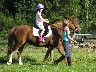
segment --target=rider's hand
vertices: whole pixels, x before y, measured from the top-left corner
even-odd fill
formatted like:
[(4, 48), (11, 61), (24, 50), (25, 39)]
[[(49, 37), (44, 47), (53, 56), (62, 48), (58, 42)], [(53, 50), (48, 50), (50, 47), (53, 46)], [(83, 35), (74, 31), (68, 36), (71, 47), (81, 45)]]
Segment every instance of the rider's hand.
[(48, 21), (50, 20), (46, 19), (44, 20)]
[(49, 23), (49, 21), (46, 21), (46, 23)]

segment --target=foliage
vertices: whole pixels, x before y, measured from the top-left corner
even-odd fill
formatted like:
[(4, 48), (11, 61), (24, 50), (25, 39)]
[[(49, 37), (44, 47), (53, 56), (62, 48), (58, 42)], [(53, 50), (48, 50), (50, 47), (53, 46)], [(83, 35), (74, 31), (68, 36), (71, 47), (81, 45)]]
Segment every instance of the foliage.
[[(22, 24), (26, 24), (31, 25), (31, 26), (35, 24), (35, 18), (36, 10), (36, 6), (38, 3), (42, 3), (45, 7), (44, 12), (43, 10), (43, 14), (42, 12), (44, 18), (48, 18), (50, 22), (50, 24), (55, 23), (53, 22), (57, 20), (58, 19), (64, 19), (69, 18), (73, 16), (77, 17), (78, 21), (78, 22), (80, 25), (82, 29), (82, 33), (89, 33), (94, 31), (95, 33), (96, 25), (96, 7), (95, 9), (96, 5), (96, 1), (94, 0), (5, 0), (3, 1), (4, 0), (0, 1), (0, 9), (2, 9), (1, 12), (0, 25), (5, 25), (0, 27), (0, 32), (5, 30), (6, 31), (12, 27), (17, 26)], [(5, 24), (2, 24), (3, 23)]]
[(15, 20), (11, 17), (13, 16), (6, 16), (2, 13), (0, 11), (0, 29), (1, 33), (5, 33), (3, 35), (7, 33), (9, 29), (15, 26), (17, 26), (23, 24), (27, 24), (26, 20), (24, 18), (23, 20), (24, 16), (22, 15), (21, 15), (18, 13), (15, 18), (17, 19)]
[(6, 31), (10, 28), (15, 25), (15, 23), (13, 19), (14, 18), (4, 16), (4, 14), (0, 12), (0, 31), (4, 31), (2, 32), (6, 33)]

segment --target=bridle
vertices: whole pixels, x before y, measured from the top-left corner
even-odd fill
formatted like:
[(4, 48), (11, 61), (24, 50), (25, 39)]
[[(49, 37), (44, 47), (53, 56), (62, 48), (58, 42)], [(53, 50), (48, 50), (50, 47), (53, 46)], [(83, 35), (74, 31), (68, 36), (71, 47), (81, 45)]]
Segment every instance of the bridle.
[[(53, 26), (55, 28), (60, 30), (63, 30), (63, 25), (64, 25), (64, 22), (65, 20), (62, 20), (62, 28), (60, 28), (60, 23), (57, 22), (57, 23), (55, 23), (55, 25), (54, 24), (50, 26)], [(73, 23), (75, 27), (75, 30), (74, 31), (77, 31), (77, 28), (81, 27), (79, 25), (76, 25), (75, 23)], [(56, 26), (55, 26), (56, 25)]]

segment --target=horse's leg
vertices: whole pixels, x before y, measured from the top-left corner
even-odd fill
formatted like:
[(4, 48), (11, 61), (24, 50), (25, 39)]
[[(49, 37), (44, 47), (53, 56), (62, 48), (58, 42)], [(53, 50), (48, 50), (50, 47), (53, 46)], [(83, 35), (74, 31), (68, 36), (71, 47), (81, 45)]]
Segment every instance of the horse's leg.
[(54, 64), (58, 64), (60, 62), (65, 59), (64, 50), (62, 47), (62, 44), (60, 42), (57, 47), (58, 50), (61, 55), (62, 56), (58, 59), (54, 61)]
[(47, 57), (48, 59), (49, 54), (51, 54), (51, 51), (55, 48), (48, 48), (48, 49), (45, 56), (44, 61), (43, 59), (42, 64), (45, 64), (46, 62)]
[(19, 65), (22, 65), (23, 64), (21, 58), (21, 54), (23, 50), (25, 44), (24, 44), (18, 49), (17, 56), (18, 54)]
[(12, 47), (11, 50), (8, 50), (11, 52), (6, 55), (9, 56), (9, 61), (7, 63), (9, 66), (12, 62), (12, 58), (13, 54), (16, 49), (16, 47), (18, 47), (16, 44), (13, 49)]
[(12, 50), (9, 55), (9, 61), (7, 63), (9, 66), (12, 62), (12, 58), (14, 51), (16, 51), (20, 46), (21, 48), (21, 43), (16, 44), (18, 43), (16, 43), (14, 47), (13, 49), (12, 47)]
[(12, 56), (14, 52), (10, 52), (12, 53), (9, 55), (9, 62), (8, 60), (7, 65), (10, 65), (12, 62)]
[(53, 60), (54, 54), (53, 56), (54, 52), (53, 49), (50, 54), (50, 60), (53, 61), (54, 59)]
[(57, 48), (59, 52), (63, 57), (64, 54), (64, 48), (63, 50), (62, 45), (59, 45)]
[(13, 41), (12, 40), (8, 40), (8, 48), (7, 57), (9, 57), (9, 61), (7, 63), (9, 66), (12, 62), (12, 58), (13, 52), (12, 51), (13, 47), (12, 49), (12, 43)]
[(64, 63), (67, 64), (67, 60), (65, 59), (64, 50), (62, 47), (58, 47), (58, 50), (61, 55), (62, 56), (58, 59), (54, 61), (54, 64), (57, 64), (63, 60), (64, 60)]

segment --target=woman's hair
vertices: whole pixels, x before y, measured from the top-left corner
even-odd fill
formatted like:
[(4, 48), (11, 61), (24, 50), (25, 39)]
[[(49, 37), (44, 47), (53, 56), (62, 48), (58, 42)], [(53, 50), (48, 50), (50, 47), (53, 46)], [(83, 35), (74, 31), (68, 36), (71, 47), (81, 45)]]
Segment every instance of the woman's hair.
[(66, 26), (69, 25), (69, 21), (68, 20), (64, 20), (66, 21), (64, 22)]
[(64, 20), (64, 22), (63, 26), (66, 27), (68, 24), (69, 26), (69, 21), (68, 20)]

